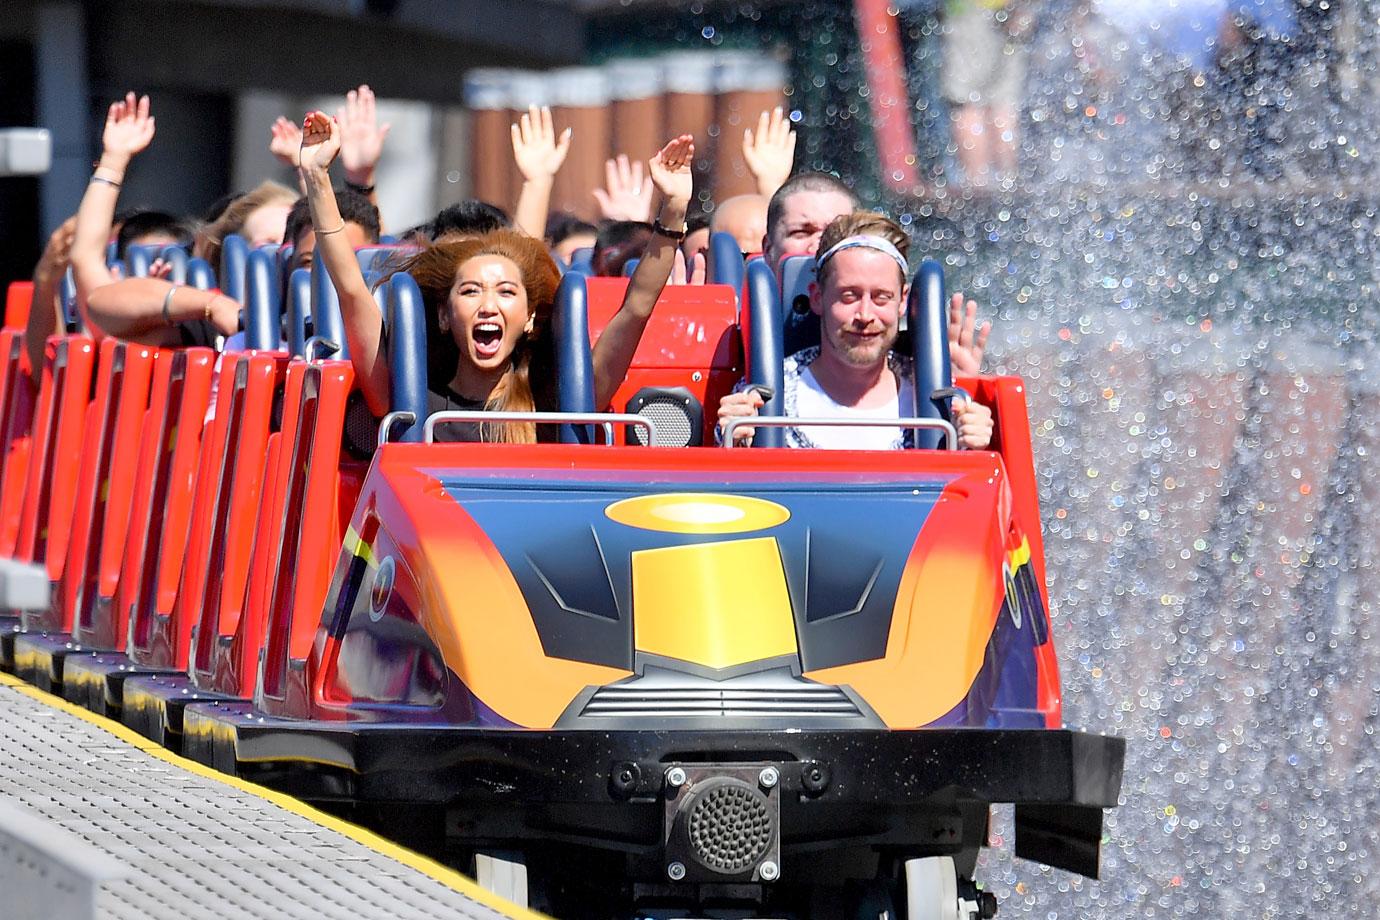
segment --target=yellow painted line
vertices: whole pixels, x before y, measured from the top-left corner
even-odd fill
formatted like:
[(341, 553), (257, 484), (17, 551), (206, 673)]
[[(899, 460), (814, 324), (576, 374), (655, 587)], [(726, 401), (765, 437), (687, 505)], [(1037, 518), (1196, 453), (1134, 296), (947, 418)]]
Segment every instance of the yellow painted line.
[(65, 712), (101, 729), (145, 753), (163, 760), (181, 769), (258, 797), (305, 818), (322, 827), (334, 831), (419, 872), (462, 894), (515, 920), (550, 920), (545, 915), (519, 906), (481, 887), (472, 879), (436, 861), (401, 846), (377, 834), (321, 811), (291, 796), (221, 772), (176, 754), (130, 728), (31, 685), (14, 675), (0, 671), (0, 686), (7, 686), (49, 707)]

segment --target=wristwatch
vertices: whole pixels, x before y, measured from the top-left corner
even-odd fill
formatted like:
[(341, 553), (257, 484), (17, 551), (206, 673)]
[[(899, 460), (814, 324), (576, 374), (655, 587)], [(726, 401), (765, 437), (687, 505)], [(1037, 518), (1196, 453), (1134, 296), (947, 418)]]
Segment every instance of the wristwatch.
[(679, 241), (685, 239), (686, 231), (684, 224), (680, 230), (672, 230), (664, 226), (660, 221), (658, 217), (653, 223), (652, 228), (655, 233)]

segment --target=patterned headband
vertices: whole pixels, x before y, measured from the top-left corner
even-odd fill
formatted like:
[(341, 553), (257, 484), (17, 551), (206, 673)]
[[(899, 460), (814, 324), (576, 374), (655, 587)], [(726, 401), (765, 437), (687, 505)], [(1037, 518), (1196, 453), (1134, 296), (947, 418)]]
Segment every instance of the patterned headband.
[(907, 260), (892, 243), (882, 237), (867, 235), (856, 235), (845, 238), (816, 258), (816, 272), (822, 271), (825, 264), (839, 252), (852, 248), (869, 248), (889, 256), (896, 262), (900, 269), (903, 277), (908, 276), (909, 270)]

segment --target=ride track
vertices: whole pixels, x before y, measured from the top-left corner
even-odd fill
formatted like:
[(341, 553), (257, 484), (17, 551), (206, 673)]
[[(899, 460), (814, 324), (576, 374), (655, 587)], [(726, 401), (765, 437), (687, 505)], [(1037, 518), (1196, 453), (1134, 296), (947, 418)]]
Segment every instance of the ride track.
[[(742, 375), (780, 399), (783, 344), (796, 299), (763, 263), (717, 258), (712, 285), (666, 289), (613, 406), (676, 432), (685, 446), (645, 446), (617, 427), (612, 445), (593, 444), (600, 416), (593, 405), (590, 343), (621, 299), (626, 281), (566, 273), (555, 310), (562, 444), (435, 444), (426, 423), (423, 307), (414, 281), (399, 273), (380, 286), (395, 401), (369, 462), (343, 450), (353, 377), (328, 287), (302, 272), (288, 280), (288, 316), (299, 355), (279, 350), (273, 255), (230, 244), (224, 283), (244, 264), (248, 351), (163, 350), (76, 335), (50, 339), (38, 393), (28, 391), (20, 332), (0, 331), (0, 410), (4, 418), (0, 510), (22, 511), (0, 534), (0, 553), (44, 566), (54, 591), (50, 609), (22, 612), (3, 636), (4, 663), (32, 682), (115, 717), (194, 760), (337, 809), (448, 860), (509, 880), (501, 892), (561, 916), (702, 915), (978, 917), (995, 905), (970, 881), (993, 803), (1015, 803), (1016, 854), (1096, 877), (1104, 811), (1118, 802), (1124, 742), (1063, 729), (1024, 387), (1016, 377), (957, 380), (995, 414), (991, 451), (943, 450), (934, 431), (916, 435), (928, 448), (885, 453), (713, 449), (713, 405)], [(916, 426), (943, 427), (951, 391), (940, 268), (926, 262), (911, 289), (908, 343), (916, 358)], [(794, 265), (788, 285), (809, 283)]]

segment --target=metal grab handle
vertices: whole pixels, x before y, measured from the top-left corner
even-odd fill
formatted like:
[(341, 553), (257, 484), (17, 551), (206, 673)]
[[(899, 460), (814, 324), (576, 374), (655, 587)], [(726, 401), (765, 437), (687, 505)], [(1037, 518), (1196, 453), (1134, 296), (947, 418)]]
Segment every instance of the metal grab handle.
[(908, 417), (889, 419), (851, 418), (801, 418), (781, 416), (747, 416), (730, 419), (724, 426), (723, 446), (731, 449), (734, 445), (734, 433), (737, 428), (745, 426), (762, 427), (850, 427), (923, 429), (940, 430), (946, 435), (946, 449), (958, 450), (956, 429), (949, 421), (941, 419)]
[(627, 424), (643, 427), (647, 434), (647, 443), (655, 444), (657, 432), (656, 424), (649, 418), (634, 414), (610, 413), (514, 412), (507, 412), (476, 410), (456, 410), (435, 413), (428, 417), (424, 425), (424, 443), (433, 443), (436, 423), (460, 422), (539, 423), (568, 424), (602, 424), (605, 428), (609, 441), (612, 442), (612, 425), (617, 424)]
[(377, 440), (377, 445), (381, 447), (390, 442), (390, 434), (398, 422), (406, 422), (409, 426), (417, 421), (414, 412), (403, 410), (386, 413), (380, 423)]
[(326, 356), (337, 354), (340, 350), (340, 346), (332, 340), (321, 335), (314, 335), (306, 340), (303, 351), (305, 359), (310, 363), (317, 363), (323, 360), (327, 360)]

